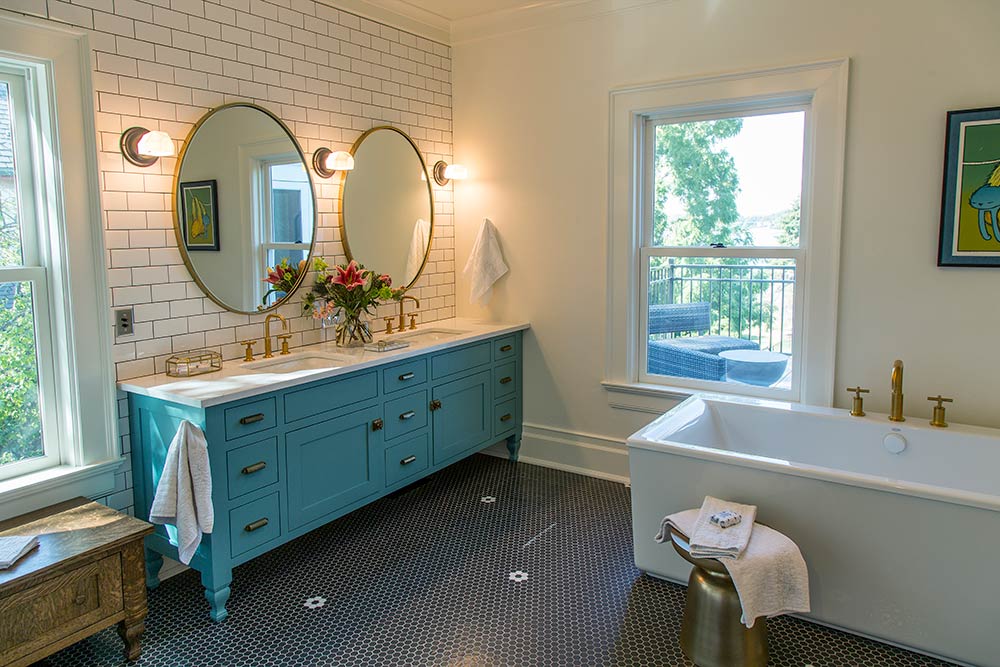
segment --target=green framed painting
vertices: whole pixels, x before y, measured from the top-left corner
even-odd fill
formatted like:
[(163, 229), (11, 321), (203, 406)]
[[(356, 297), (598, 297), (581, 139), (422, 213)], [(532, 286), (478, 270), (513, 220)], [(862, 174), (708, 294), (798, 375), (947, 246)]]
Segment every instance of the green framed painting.
[(220, 251), (220, 241), (219, 237), (217, 184), (215, 180), (201, 181), (180, 183), (179, 190), (181, 208), (181, 224), (184, 243), (187, 251)]
[(954, 111), (948, 112), (938, 266), (1000, 267), (1000, 146), (1000, 107)]

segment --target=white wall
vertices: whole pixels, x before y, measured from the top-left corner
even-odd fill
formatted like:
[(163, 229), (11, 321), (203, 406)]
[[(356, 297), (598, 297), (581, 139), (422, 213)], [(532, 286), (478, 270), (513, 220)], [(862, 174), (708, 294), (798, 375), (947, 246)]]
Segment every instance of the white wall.
[[(547, 456), (553, 440), (574, 441), (579, 432), (621, 440), (653, 416), (610, 408), (603, 387), (605, 344), (609, 91), (624, 86), (721, 72), (749, 70), (848, 56), (851, 64), (836, 380), (837, 406), (849, 406), (847, 386), (859, 383), (872, 389), (870, 409), (887, 411), (890, 364), (897, 356), (906, 362), (907, 413), (921, 420), (930, 416), (926, 396), (940, 392), (957, 399), (949, 414), (953, 421), (1000, 427), (1000, 349), (1000, 269), (940, 269), (936, 267), (945, 117), (947, 110), (1000, 105), (998, 81), (1000, 6), (995, 0), (956, 0), (947, 3), (898, 0), (676, 0), (592, 18), (453, 44), (455, 157), (472, 169), (472, 178), (456, 187), (456, 261), (463, 267), (482, 217), (489, 216), (498, 227), (511, 272), (501, 283), (488, 310), (468, 305), (468, 283), (458, 276), (459, 315), (530, 320), (533, 328), (525, 347), (525, 420), (546, 430), (527, 429), (525, 455)], [(591, 467), (585, 456), (557, 446), (561, 463)], [(625, 475), (624, 456), (604, 457), (606, 472)]]

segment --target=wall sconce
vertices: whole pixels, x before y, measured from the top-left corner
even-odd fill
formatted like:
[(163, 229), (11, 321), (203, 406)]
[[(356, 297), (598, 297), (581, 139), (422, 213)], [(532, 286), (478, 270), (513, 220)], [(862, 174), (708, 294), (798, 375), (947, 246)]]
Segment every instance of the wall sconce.
[(318, 149), (314, 153), (312, 163), (314, 169), (319, 176), (323, 178), (330, 178), (338, 171), (346, 172), (354, 169), (355, 162), (353, 157), (349, 152), (343, 151), (338, 151), (334, 152), (327, 148), (323, 147)]
[(447, 185), (452, 180), (462, 180), (468, 178), (468, 172), (465, 166), (458, 164), (452, 164), (450, 165), (443, 161), (437, 161), (433, 168), (433, 176), (436, 183), (441, 186)]
[(120, 141), (120, 150), (127, 161), (139, 167), (149, 167), (156, 163), (160, 157), (168, 157), (176, 155), (174, 144), (168, 133), (161, 131), (150, 131), (142, 127), (131, 127), (122, 133)]

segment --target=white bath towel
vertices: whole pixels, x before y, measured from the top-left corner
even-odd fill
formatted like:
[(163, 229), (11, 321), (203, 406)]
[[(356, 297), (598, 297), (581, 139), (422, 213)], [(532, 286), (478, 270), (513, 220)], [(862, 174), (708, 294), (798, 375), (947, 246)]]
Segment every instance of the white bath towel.
[[(706, 496), (690, 537), (691, 555), (696, 558), (738, 558), (749, 542), (754, 525), (757, 507), (723, 500), (710, 496)], [(729, 510), (742, 516), (742, 521), (738, 524), (725, 529), (711, 522), (711, 516), (725, 510)]]
[(212, 502), (212, 483), (206, 439), (201, 429), (185, 419), (180, 425), (168, 449), (149, 515), (149, 521), (159, 524), (170, 524), (177, 529), (170, 534), (177, 547), (180, 561), (185, 564), (189, 563), (200, 543), (203, 535), (212, 533), (214, 522), (214, 512)]
[[(761, 524), (756, 524), (746, 549), (740, 557), (718, 559), (729, 572), (739, 596), (743, 613), (740, 621), (747, 627), (753, 627), (756, 619), (763, 616), (770, 617), (788, 613), (804, 613), (810, 610), (809, 586), (807, 566), (797, 545), (789, 538), (777, 531)], [(685, 536), (691, 535), (696, 525), (699, 510), (691, 509), (664, 517), (655, 541), (662, 542), (670, 539), (669, 526), (673, 526)]]
[(404, 287), (412, 282), (422, 268), (427, 249), (430, 242), (431, 227), (429, 222), (421, 218), (415, 223), (407, 256), (403, 282), (397, 287)]
[(508, 272), (509, 268), (505, 262), (500, 248), (495, 227), (489, 219), (484, 219), (463, 273), (471, 281), (470, 302), (474, 303), (478, 301), (485, 305), (489, 301), (492, 294), (492, 288), (497, 280)]

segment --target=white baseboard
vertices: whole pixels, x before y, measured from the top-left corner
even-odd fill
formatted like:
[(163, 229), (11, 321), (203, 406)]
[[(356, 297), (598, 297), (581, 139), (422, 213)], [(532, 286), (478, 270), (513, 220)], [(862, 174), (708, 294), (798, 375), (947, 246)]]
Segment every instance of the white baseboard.
[[(525, 424), (519, 454), (519, 461), (622, 483), (629, 485), (628, 454), (624, 440), (620, 441), (607, 437), (533, 424)], [(503, 458), (509, 456), (505, 444), (501, 443), (486, 449), (483, 453)]]

